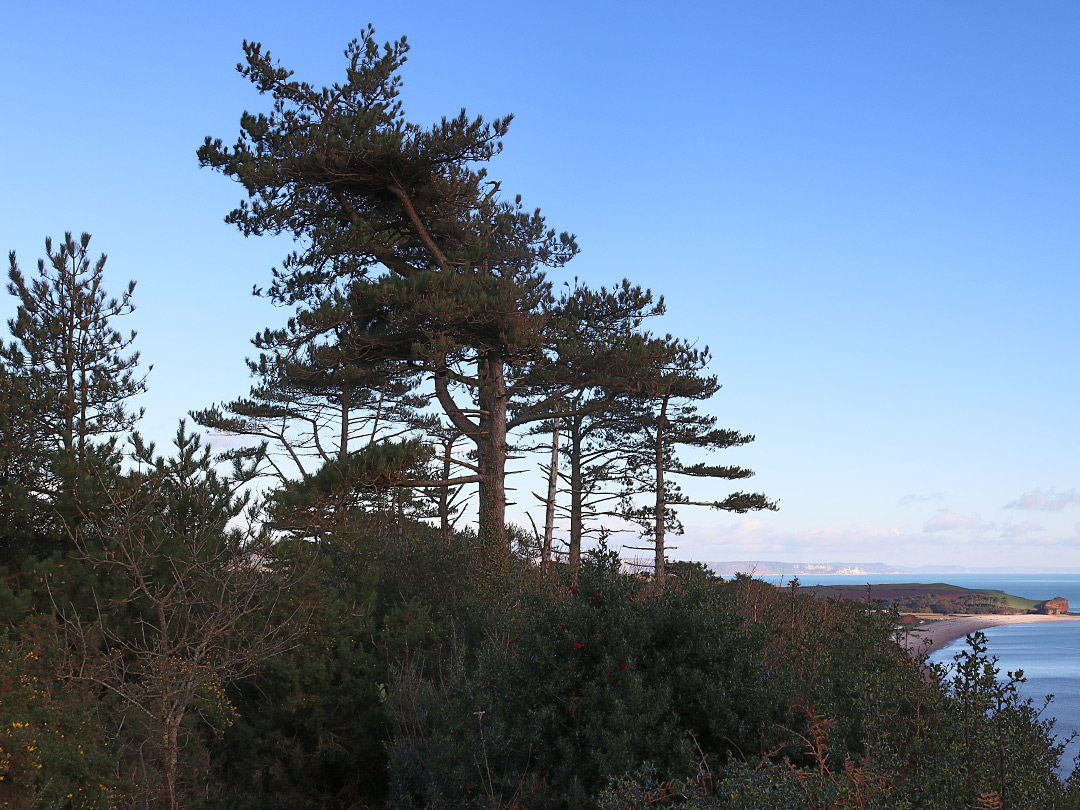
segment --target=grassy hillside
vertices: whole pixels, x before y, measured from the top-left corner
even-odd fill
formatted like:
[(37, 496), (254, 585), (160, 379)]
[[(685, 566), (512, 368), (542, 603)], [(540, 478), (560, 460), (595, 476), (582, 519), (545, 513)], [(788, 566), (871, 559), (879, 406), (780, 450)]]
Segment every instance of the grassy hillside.
[[(993, 589), (970, 589), (943, 583), (899, 583), (872, 585), (870, 592), (871, 598), (878, 599), (903, 611), (942, 613), (1036, 613), (1044, 602), (1024, 598)], [(866, 600), (868, 588), (863, 585), (816, 585), (799, 589), (825, 598)]]

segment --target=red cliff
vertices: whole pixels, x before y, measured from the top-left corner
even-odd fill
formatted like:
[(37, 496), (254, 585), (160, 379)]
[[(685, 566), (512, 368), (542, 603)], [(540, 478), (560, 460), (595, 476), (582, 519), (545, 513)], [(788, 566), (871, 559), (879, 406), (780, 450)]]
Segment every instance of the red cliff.
[(1067, 599), (1062, 597), (1056, 597), (1040, 604), (1036, 611), (1041, 614), (1054, 615), (1066, 614), (1069, 610), (1069, 603)]

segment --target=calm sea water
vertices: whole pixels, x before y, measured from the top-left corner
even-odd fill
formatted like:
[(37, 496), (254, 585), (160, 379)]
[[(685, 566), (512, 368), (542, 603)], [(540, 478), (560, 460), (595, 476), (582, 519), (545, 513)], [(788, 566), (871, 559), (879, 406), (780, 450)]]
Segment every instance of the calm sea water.
[[(997, 657), (1000, 673), (1022, 670), (1026, 679), (1020, 692), (1040, 706), (1047, 695), (1054, 695), (1046, 714), (1056, 719), (1055, 732), (1061, 739), (1080, 730), (1080, 622), (1053, 623), (1001, 626), (984, 630), (989, 654)], [(1071, 612), (1080, 612), (1080, 575), (984, 574), (908, 574), (884, 576), (834, 576), (800, 577), (801, 584), (879, 584), (905, 582), (943, 582), (967, 588), (999, 589), (1011, 594), (1037, 600), (1044, 600), (1059, 596), (1068, 598)], [(961, 639), (935, 652), (930, 659), (936, 663), (949, 663), (966, 643)], [(1061, 761), (1062, 776), (1071, 772), (1076, 756), (1080, 755), (1080, 738), (1071, 743)], [(765, 578), (776, 583), (779, 578)]]
[[(1022, 670), (1026, 681), (1021, 687), (1022, 694), (1032, 699), (1040, 707), (1046, 695), (1054, 695), (1046, 711), (1047, 716), (1056, 717), (1055, 732), (1060, 739), (1080, 730), (1080, 625), (1070, 622), (993, 627), (982, 631), (986, 636), (988, 653), (997, 657), (1000, 673)], [(1061, 761), (1061, 773), (1067, 776), (1080, 752), (1080, 737), (1070, 743)], [(965, 645), (961, 640), (933, 653), (931, 660), (937, 663), (949, 663)]]

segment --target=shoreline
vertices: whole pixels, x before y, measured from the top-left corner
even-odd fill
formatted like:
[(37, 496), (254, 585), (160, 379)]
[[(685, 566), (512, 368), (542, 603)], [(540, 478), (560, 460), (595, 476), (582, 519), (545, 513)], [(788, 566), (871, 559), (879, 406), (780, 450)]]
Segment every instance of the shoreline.
[(976, 631), (1003, 625), (1022, 624), (1061, 621), (1080, 621), (1080, 614), (1071, 614), (1053, 615), (1029, 614), (957, 614), (931, 619), (925, 624), (911, 630), (901, 639), (901, 643), (913, 656), (922, 652), (932, 653), (952, 642), (959, 640)]

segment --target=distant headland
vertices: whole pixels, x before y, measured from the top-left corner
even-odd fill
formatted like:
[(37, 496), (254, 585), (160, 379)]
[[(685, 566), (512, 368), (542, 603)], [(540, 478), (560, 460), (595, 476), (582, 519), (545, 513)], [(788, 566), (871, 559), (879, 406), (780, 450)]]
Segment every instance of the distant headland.
[(855, 576), (880, 576), (909, 575), (919, 576), (949, 574), (1039, 574), (1047, 573), (1072, 575), (1080, 572), (1071, 570), (1058, 570), (1050, 572), (1035, 567), (1019, 566), (977, 567), (953, 565), (937, 565), (903, 566), (878, 562), (831, 562), (817, 563), (774, 561), (704, 561), (700, 563), (721, 577), (731, 577), (741, 573), (759, 577)]
[(962, 574), (980, 574), (984, 572), (956, 567), (945, 570), (928, 566), (912, 569), (880, 563), (799, 563), (772, 561), (701, 562), (718, 576), (730, 578), (740, 574), (758, 577), (781, 577), (790, 582), (797, 579), (804, 580), (799, 590), (834, 599), (865, 599), (869, 596), (904, 613), (914, 614), (963, 615), (989, 614), (1002, 615), (1068, 615), (1070, 609), (1068, 600), (1061, 596), (1044, 600), (1035, 600), (1011, 594), (999, 589), (969, 588), (937, 581), (866, 584), (823, 584), (814, 578), (835, 576), (876, 578), (884, 577)]
[(881, 563), (847, 563), (841, 562), (819, 563), (797, 563), (773, 561), (739, 561), (727, 562), (708, 561), (701, 563), (715, 572), (718, 576), (729, 577), (742, 573), (759, 577), (764, 576), (848, 575), (884, 575), (912, 573), (910, 569), (901, 568)]
[(978, 614), (1023, 615), (1027, 614), (1060, 615), (1069, 613), (1069, 601), (1062, 596), (1046, 600), (1034, 600), (1010, 594), (998, 589), (970, 589), (944, 583), (896, 583), (870, 586), (854, 585), (813, 585), (801, 587), (799, 592), (809, 592), (821, 597), (840, 599), (866, 599), (868, 590), (872, 599), (877, 599), (903, 613), (928, 614)]

